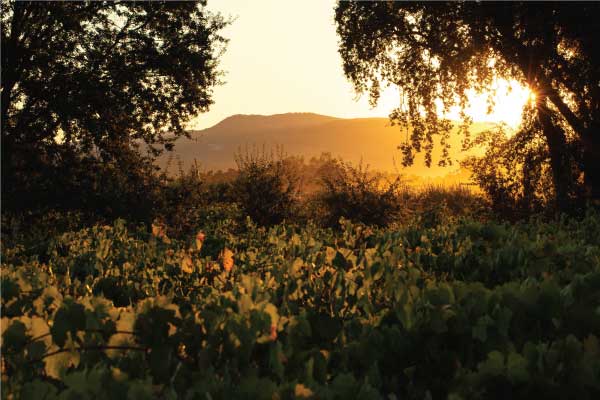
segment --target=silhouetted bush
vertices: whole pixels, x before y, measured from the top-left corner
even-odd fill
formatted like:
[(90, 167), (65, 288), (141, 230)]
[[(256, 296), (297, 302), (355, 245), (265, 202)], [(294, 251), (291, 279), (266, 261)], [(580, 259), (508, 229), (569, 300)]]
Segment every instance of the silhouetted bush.
[(2, 181), (2, 203), (3, 213), (39, 215), (51, 210), (59, 212), (77, 211), (87, 215), (94, 215), (97, 221), (124, 218), (134, 221), (150, 221), (154, 209), (160, 204), (161, 184), (156, 168), (150, 159), (142, 156), (132, 148), (124, 147), (117, 157), (104, 157), (90, 154), (82, 155), (68, 150), (58, 149), (52, 154), (31, 154), (26, 164), (12, 175)]
[(248, 215), (259, 225), (266, 226), (279, 223), (296, 215), (298, 204), (300, 181), (296, 170), (286, 161), (281, 148), (268, 153), (265, 149), (259, 150), (255, 147), (251, 150), (246, 148), (244, 152), (238, 151), (234, 157), (238, 168), (238, 175), (232, 184), (232, 194), (235, 202), (238, 203), (244, 214)]
[(553, 176), (549, 151), (542, 132), (537, 128), (535, 120), (521, 126), (519, 131), (510, 136), (502, 125), (479, 133), (472, 142), (472, 146), (481, 146), (486, 150), (482, 156), (471, 156), (462, 161), (462, 165), (472, 172), (474, 181), (485, 193), (498, 217), (514, 220), (525, 219), (532, 215), (542, 213), (553, 216), (557, 211), (583, 214), (585, 209), (585, 196), (580, 166), (581, 150), (576, 142), (567, 142), (565, 149), (570, 167), (561, 172), (560, 184), (562, 195), (558, 196)]
[[(216, 181), (213, 177), (213, 171), (206, 172), (201, 170), (196, 160), (186, 172), (180, 162), (178, 169), (178, 174), (175, 176), (164, 174), (160, 177), (162, 183), (160, 205), (155, 208), (153, 215), (154, 221), (164, 225), (169, 237), (180, 238), (188, 238), (196, 234), (199, 227), (214, 230), (219, 225), (227, 225), (229, 231), (235, 231), (243, 222), (244, 217), (233, 196), (232, 189), (232, 184), (229, 180), (223, 181)], [(169, 159), (168, 167), (173, 160)]]
[(336, 226), (341, 217), (370, 225), (385, 226), (398, 219), (401, 215), (403, 200), (403, 194), (407, 194), (399, 177), (389, 182), (383, 178), (382, 174), (369, 172), (367, 167), (363, 167), (362, 163), (356, 167), (338, 160), (331, 160), (330, 164), (322, 166), (321, 179), (321, 189), (314, 198), (315, 216), (320, 222), (328, 226)]
[(479, 215), (484, 213), (489, 207), (488, 201), (482, 195), (467, 187), (458, 185), (451, 186), (433, 185), (427, 185), (419, 189), (415, 195), (414, 201), (421, 210), (431, 210), (439, 207), (443, 204), (449, 214), (456, 216), (473, 215)]

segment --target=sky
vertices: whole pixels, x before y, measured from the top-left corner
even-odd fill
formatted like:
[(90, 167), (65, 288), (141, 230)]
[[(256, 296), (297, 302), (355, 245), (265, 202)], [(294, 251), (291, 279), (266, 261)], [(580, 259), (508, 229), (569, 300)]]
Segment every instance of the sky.
[[(234, 114), (255, 114), (268, 115), (292, 112), (310, 112), (344, 118), (377, 117), (387, 117), (398, 101), (398, 92), (394, 87), (384, 91), (378, 105), (373, 109), (369, 104), (367, 96), (358, 97), (343, 73), (341, 57), (338, 52), (338, 38), (335, 30), (334, 15), (335, 0), (208, 0), (208, 9), (236, 19), (222, 33), (230, 40), (220, 66), (225, 73), (225, 84), (214, 89), (214, 103), (209, 112), (200, 115), (189, 123), (191, 129), (205, 129)], [(498, 108), (492, 115), (485, 115), (486, 107), (483, 98), (473, 98), (474, 106), (470, 113), (476, 120), (496, 121), (503, 120), (514, 127), (520, 119), (520, 108), (527, 99), (528, 91), (514, 83), (512, 93), (505, 93), (509, 83), (499, 82), (501, 99)]]

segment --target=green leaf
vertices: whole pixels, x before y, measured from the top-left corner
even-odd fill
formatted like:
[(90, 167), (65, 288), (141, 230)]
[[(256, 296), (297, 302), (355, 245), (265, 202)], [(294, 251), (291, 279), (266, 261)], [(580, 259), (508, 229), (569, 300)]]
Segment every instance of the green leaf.
[(339, 375), (333, 380), (332, 385), (332, 390), (336, 393), (338, 398), (343, 399), (348, 399), (355, 398), (359, 388), (355, 379), (353, 375), (349, 373), (344, 373)]
[(429, 320), (429, 324), (433, 332), (440, 334), (447, 332), (448, 328), (446, 322), (444, 318), (443, 311), (439, 309), (435, 309), (430, 313)]
[(156, 398), (152, 390), (151, 382), (136, 381), (131, 383), (129, 389), (127, 393), (127, 400), (152, 400)]
[(170, 347), (164, 345), (153, 347), (148, 357), (151, 371), (153, 377), (155, 381), (160, 382), (166, 382), (170, 379), (170, 374), (171, 360), (172, 356)]
[(498, 376), (504, 374), (504, 355), (497, 351), (493, 351), (488, 354), (487, 360), (479, 364), (479, 371), (484, 374), (494, 376)]
[(71, 372), (65, 375), (63, 381), (68, 388), (73, 391), (73, 394), (84, 395), (91, 395), (96, 398), (101, 395), (103, 387), (102, 381), (105, 370), (100, 367), (89, 370), (77, 371)]
[(325, 383), (327, 379), (327, 364), (328, 362), (322, 352), (318, 352), (313, 356), (314, 361), (313, 370), (313, 377), (320, 383)]
[(449, 304), (453, 301), (453, 293), (448, 285), (440, 285), (439, 287), (435, 288), (428, 289), (425, 294), (427, 299), (432, 305), (437, 306), (441, 306)]
[(384, 270), (383, 266), (380, 262), (376, 262), (371, 265), (370, 272), (373, 281), (377, 281), (378, 280), (383, 276)]
[(331, 343), (337, 336), (342, 328), (342, 322), (338, 319), (330, 316), (326, 314), (314, 314), (309, 316), (310, 326), (311, 324), (311, 330), (313, 334), (316, 338), (318, 342)]
[(0, 284), (1, 286), (1, 293), (2, 303), (4, 304), (8, 303), (11, 299), (19, 297), (20, 291), (20, 286), (17, 282), (10, 278), (3, 277)]
[(528, 364), (527, 360), (521, 355), (512, 351), (508, 356), (507, 363), (507, 375), (509, 379), (512, 383), (518, 383), (525, 382), (529, 380), (529, 373), (527, 368)]
[(268, 400), (272, 400), (276, 391), (277, 387), (274, 382), (268, 379), (251, 376), (242, 379), (237, 390), (239, 395), (235, 398), (245, 399)]
[(495, 321), (486, 315), (479, 318), (476, 325), (472, 329), (472, 337), (481, 341), (481, 342), (485, 342), (487, 339), (487, 330), (488, 326), (492, 326)]
[(368, 383), (364, 383), (360, 388), (360, 389), (356, 397), (357, 400), (380, 400), (381, 396), (378, 391), (374, 388)]
[(508, 333), (510, 326), (510, 322), (512, 318), (513, 312), (508, 308), (501, 308), (496, 314), (495, 319), (496, 317), (495, 325), (498, 332), (504, 337), (508, 337)]
[(78, 331), (85, 329), (86, 321), (85, 309), (83, 305), (76, 303), (71, 299), (65, 299), (62, 307), (55, 313), (53, 325), (50, 330), (54, 342), (60, 347), (64, 347), (67, 337), (67, 332), (71, 332), (71, 337), (75, 340)]
[(586, 356), (593, 357), (600, 355), (600, 344), (598, 338), (594, 335), (590, 334), (584, 339), (583, 344), (584, 354), (585, 352)]
[(337, 268), (344, 269), (347, 267), (348, 263), (346, 259), (342, 253), (338, 251), (337, 251), (335, 256), (332, 261), (332, 265)]
[(270, 368), (278, 379), (283, 380), (284, 376), (284, 367), (282, 362), (284, 355), (282, 350), (282, 346), (281, 342), (275, 342), (270, 346), (269, 351), (269, 366)]
[(25, 400), (52, 400), (57, 398), (56, 394), (57, 390), (54, 386), (47, 382), (44, 382), (37, 380), (25, 383), (22, 388), (20, 395), (20, 399)]
[(2, 337), (3, 341), (3, 351), (10, 350), (18, 352), (24, 347), (28, 340), (28, 337), (26, 333), (26, 327), (24, 323), (18, 320), (14, 320), (8, 327), (4, 332)]
[(42, 358), (46, 352), (46, 344), (42, 341), (37, 340), (27, 345), (27, 356), (28, 360), (38, 360)]

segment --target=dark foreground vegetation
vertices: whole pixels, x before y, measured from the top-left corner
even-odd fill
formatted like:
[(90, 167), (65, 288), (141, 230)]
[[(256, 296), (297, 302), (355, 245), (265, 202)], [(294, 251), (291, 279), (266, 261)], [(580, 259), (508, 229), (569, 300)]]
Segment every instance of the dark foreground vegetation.
[(393, 228), (375, 228), (342, 220), (338, 229), (282, 224), (263, 229), (249, 221), (241, 227), (218, 211), (197, 225), (198, 234), (172, 238), (161, 225), (128, 227), (125, 220), (62, 233), (46, 240), (36, 237), (2, 246), (2, 391), (5, 398), (40, 399), (69, 398), (147, 398), (230, 399), (317, 398), (321, 399), (438, 398), (579, 398), (596, 399), (600, 393), (600, 294), (600, 215), (591, 212), (581, 220), (533, 221), (511, 224), (447, 216), (427, 228), (418, 217)]
[(19, 218), (3, 216), (2, 257), (2, 388), (3, 398), (44, 399), (67, 398), (142, 398), (235, 399), (312, 398), (321, 399), (438, 398), (564, 398), (575, 394), (580, 398), (596, 398), (600, 393), (600, 215), (591, 208), (583, 215), (558, 218), (540, 215), (504, 223), (486, 198), (462, 189), (409, 190), (396, 181), (381, 183), (377, 175), (329, 158), (317, 191), (303, 199), (289, 160), (254, 153), (239, 156), (239, 172), (227, 182), (203, 183), (211, 177), (194, 169), (175, 178), (156, 182), (152, 207), (132, 207), (128, 220), (82, 211), (48, 211)]

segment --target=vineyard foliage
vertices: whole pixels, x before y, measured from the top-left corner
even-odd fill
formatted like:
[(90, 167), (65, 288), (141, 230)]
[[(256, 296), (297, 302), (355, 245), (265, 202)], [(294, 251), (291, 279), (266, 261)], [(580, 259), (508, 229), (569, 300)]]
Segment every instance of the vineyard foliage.
[(169, 238), (167, 226), (128, 226), (124, 220), (62, 234), (35, 244), (2, 243), (2, 399), (40, 399), (411, 399), (600, 398), (600, 216), (590, 212), (584, 219), (508, 224), (461, 219), (427, 228), (414, 223), (392, 228), (372, 228), (342, 220), (340, 230), (282, 224), (263, 229), (248, 222), (241, 232), (232, 232), (224, 221), (198, 227), (198, 234), (182, 239)]

